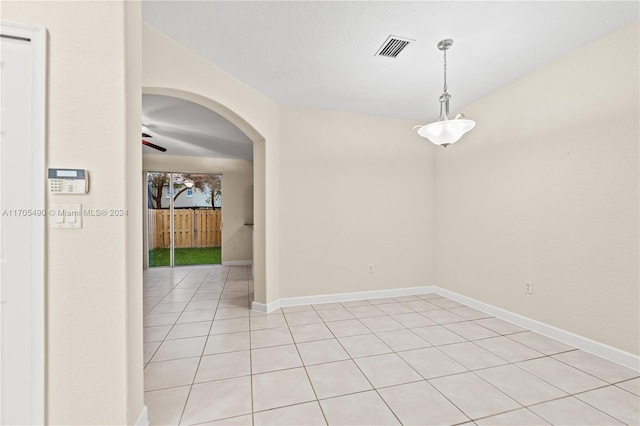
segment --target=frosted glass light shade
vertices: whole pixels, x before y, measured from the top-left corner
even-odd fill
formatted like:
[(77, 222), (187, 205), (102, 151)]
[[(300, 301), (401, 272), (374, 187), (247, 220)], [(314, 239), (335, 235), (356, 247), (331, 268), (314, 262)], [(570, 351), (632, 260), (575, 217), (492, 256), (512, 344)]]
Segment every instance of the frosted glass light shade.
[(445, 145), (445, 146), (456, 142), (466, 133), (474, 128), (475, 124), (474, 120), (464, 119), (455, 119), (453, 120), (448, 120), (438, 121), (421, 127), (417, 130), (419, 135), (428, 139), (433, 143), (440, 146)]

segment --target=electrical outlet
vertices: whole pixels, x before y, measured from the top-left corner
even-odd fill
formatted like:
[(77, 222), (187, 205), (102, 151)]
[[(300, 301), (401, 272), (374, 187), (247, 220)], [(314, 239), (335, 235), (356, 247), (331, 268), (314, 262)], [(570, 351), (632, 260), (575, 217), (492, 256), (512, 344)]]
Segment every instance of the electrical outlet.
[(532, 281), (525, 281), (524, 286), (524, 292), (527, 294), (532, 294), (533, 292), (533, 285)]
[(369, 273), (373, 273), (373, 265), (371, 264), (369, 264), (369, 268), (368, 271)]

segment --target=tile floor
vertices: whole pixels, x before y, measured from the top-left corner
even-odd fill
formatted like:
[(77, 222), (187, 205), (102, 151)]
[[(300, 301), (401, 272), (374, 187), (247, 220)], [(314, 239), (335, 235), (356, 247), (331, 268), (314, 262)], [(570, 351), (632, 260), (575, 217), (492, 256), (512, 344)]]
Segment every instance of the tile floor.
[(640, 374), (636, 372), (434, 294), (285, 308), (267, 315), (249, 311), (252, 286), (249, 267), (225, 267), (209, 266), (151, 269), (145, 273), (144, 307), (145, 397), (151, 424), (266, 425), (431, 425), (435, 424), (520, 425), (595, 425), (640, 424)]

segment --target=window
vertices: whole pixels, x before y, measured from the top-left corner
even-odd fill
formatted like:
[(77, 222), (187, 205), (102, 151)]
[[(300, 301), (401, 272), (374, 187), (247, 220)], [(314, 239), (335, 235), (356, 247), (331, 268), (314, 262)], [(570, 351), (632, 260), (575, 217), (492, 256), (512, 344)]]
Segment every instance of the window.
[(187, 188), (186, 193), (186, 197), (193, 197), (193, 188)]

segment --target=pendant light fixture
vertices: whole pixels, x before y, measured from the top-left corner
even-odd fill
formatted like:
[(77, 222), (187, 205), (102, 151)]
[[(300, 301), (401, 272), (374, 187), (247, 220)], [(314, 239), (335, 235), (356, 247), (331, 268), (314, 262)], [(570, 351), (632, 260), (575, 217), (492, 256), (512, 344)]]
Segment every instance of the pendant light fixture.
[(473, 120), (465, 119), (463, 114), (459, 114), (453, 119), (449, 119), (449, 101), (451, 97), (447, 91), (447, 50), (453, 45), (453, 40), (449, 39), (445, 39), (438, 43), (438, 49), (444, 52), (444, 83), (443, 92), (439, 99), (440, 103), (440, 115), (438, 121), (429, 124), (414, 127), (417, 131), (419, 135), (428, 139), (436, 145), (445, 147), (457, 141), (466, 133), (475, 127), (475, 123)]

